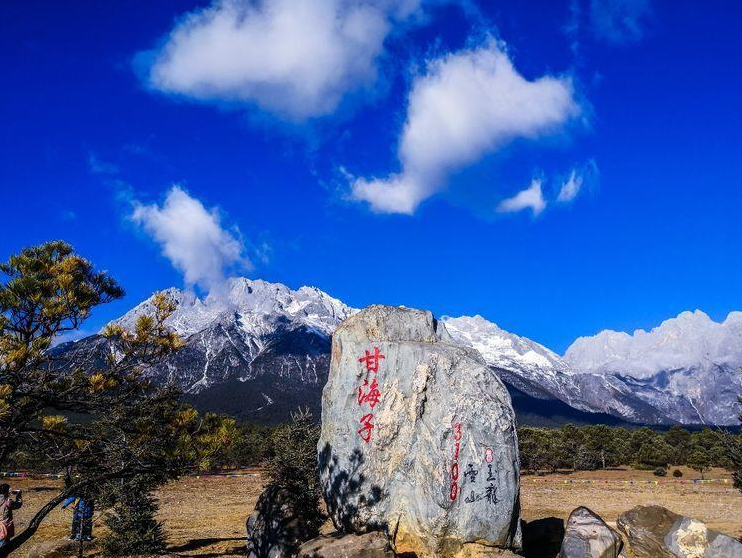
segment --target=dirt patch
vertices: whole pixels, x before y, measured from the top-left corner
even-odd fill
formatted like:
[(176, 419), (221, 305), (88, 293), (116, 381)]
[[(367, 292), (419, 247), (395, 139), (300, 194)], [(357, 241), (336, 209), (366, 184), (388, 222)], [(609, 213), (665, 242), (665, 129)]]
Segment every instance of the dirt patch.
[[(657, 478), (650, 472), (627, 469), (522, 477), (521, 499), (523, 519), (531, 520), (552, 516), (566, 519), (571, 511), (579, 505), (586, 505), (613, 525), (619, 514), (637, 505), (658, 504), (678, 513), (700, 519), (713, 528), (735, 537), (742, 537), (742, 494), (733, 488), (730, 474), (721, 470), (714, 470), (707, 476), (712, 482), (692, 482), (698, 474), (686, 468), (680, 468), (684, 475), (680, 480), (672, 477)], [(205, 476), (184, 478), (163, 488), (159, 494), (162, 520), (169, 538), (169, 554), (175, 556), (210, 558), (243, 557), (245, 552), (245, 520), (253, 508), (266, 481), (261, 470), (239, 471), (240, 476)], [(10, 479), (11, 486), (24, 489), (24, 507), (16, 513), (17, 526), (21, 529), (32, 515), (61, 485), (59, 481), (24, 479)], [(28, 558), (28, 550), (38, 543), (63, 538), (69, 534), (71, 512), (58, 509), (52, 512), (32, 541), (13, 555), (19, 558)], [(102, 527), (100, 514), (96, 513), (95, 528), (99, 534)], [(85, 555), (95, 556), (99, 551), (92, 549)]]

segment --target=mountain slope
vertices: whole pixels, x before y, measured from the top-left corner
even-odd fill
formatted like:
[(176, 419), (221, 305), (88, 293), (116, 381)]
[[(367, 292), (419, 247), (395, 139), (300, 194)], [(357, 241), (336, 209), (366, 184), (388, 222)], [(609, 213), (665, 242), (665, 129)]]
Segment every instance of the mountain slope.
[[(583, 386), (579, 396), (584, 400), (588, 399), (591, 384), (607, 383), (616, 390), (648, 405), (666, 419), (683, 423), (736, 424), (739, 411), (735, 399), (742, 391), (742, 312), (731, 312), (724, 322), (716, 323), (705, 312), (682, 312), (675, 318), (669, 319), (650, 331), (638, 330), (631, 335), (612, 331), (604, 331), (592, 337), (580, 337), (565, 352), (565, 362), (575, 371)], [(594, 396), (590, 406), (606, 412), (604, 400)]]
[[(593, 337), (577, 339), (563, 358), (530, 339), (511, 334), (479, 316), (441, 319), (454, 340), (477, 349), (510, 389), (518, 419), (534, 424), (552, 424), (565, 419), (571, 422), (611, 422), (610, 417), (639, 423), (736, 424), (736, 395), (742, 391), (742, 313), (733, 313), (723, 324), (717, 324), (701, 313), (685, 313), (647, 333), (603, 332)], [(167, 322), (186, 342), (181, 350), (145, 372), (158, 383), (174, 382), (185, 392), (187, 399), (202, 409), (229, 413), (244, 419), (266, 422), (283, 421), (300, 404), (318, 413), (321, 391), (327, 379), (332, 332), (341, 321), (357, 311), (318, 289), (304, 286), (294, 291), (281, 284), (238, 278), (230, 280), (220, 296), (203, 299), (175, 288), (168, 291), (179, 305)], [(54, 351), (78, 365), (103, 363), (107, 343), (96, 335), (57, 347)], [(149, 298), (115, 321), (131, 329), (139, 316), (150, 311), (153, 302)]]
[(578, 338), (562, 358), (535, 342), (507, 332), (481, 317), (442, 318), (454, 339), (478, 350), (486, 361), (511, 385), (533, 397), (561, 401), (580, 411), (606, 414), (636, 423), (659, 424), (703, 424), (736, 425), (739, 411), (735, 398), (742, 392), (742, 313), (734, 312), (722, 323), (714, 322), (702, 312), (684, 313), (665, 322), (650, 332), (639, 330), (632, 335), (611, 331), (604, 331), (593, 337)]

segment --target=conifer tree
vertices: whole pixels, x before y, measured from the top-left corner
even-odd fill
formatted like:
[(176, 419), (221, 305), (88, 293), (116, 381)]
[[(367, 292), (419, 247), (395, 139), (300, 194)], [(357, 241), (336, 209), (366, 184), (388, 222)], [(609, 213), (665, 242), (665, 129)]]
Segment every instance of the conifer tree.
[(115, 502), (114, 506), (106, 515), (104, 521), (108, 529), (107, 533), (102, 539), (101, 543), (104, 554), (108, 556), (122, 556), (158, 554), (165, 550), (166, 540), (161, 523), (157, 521), (156, 516), (158, 509), (158, 503), (152, 492), (152, 483), (144, 476), (138, 476), (118, 484), (112, 496)]
[[(179, 391), (172, 386), (156, 387), (142, 376), (144, 368), (181, 347), (181, 341), (165, 324), (176, 305), (165, 294), (156, 295), (150, 313), (139, 316), (132, 332), (115, 325), (106, 328), (101, 338), (102, 355), (82, 355), (79, 361), (61, 361), (52, 347), (58, 336), (79, 329), (95, 307), (123, 296), (123, 290), (112, 278), (75, 253), (72, 247), (60, 240), (25, 249), (0, 265), (0, 468), (4, 468), (10, 455), (21, 449), (54, 469), (68, 471), (70, 482), (39, 509), (26, 523), (24, 529), (0, 549), (0, 558), (9, 555), (31, 538), (47, 515), (67, 497), (85, 495), (101, 502), (112, 493), (110, 487), (145, 477), (150, 488), (177, 477), (194, 466), (209, 450), (200, 445), (213, 446), (219, 440), (210, 438), (211, 428), (194, 410), (181, 404)], [(146, 509), (153, 502), (144, 502)]]
[[(734, 476), (735, 486), (742, 492), (742, 431), (735, 437), (731, 439), (730, 446), (729, 457), (734, 469)], [(739, 416), (739, 419), (742, 424), (742, 411)], [(742, 404), (742, 395), (739, 399), (739, 403)]]

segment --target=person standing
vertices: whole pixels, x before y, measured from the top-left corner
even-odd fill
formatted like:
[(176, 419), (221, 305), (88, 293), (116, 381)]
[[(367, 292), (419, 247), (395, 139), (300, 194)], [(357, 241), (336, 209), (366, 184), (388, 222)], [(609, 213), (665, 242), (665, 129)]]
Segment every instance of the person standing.
[(61, 508), (65, 509), (69, 506), (74, 503), (73, 508), (73, 514), (70, 540), (81, 540), (88, 541), (92, 540), (92, 519), (94, 511), (94, 503), (92, 499), (72, 496), (66, 499)]
[[(20, 490), (11, 491), (10, 486), (6, 483), (2, 483), (0, 486), (0, 517), (0, 548), (6, 545), (15, 534), (13, 518), (13, 510), (20, 508), (22, 505), (22, 494)], [(14, 494), (14, 499), (10, 496)]]

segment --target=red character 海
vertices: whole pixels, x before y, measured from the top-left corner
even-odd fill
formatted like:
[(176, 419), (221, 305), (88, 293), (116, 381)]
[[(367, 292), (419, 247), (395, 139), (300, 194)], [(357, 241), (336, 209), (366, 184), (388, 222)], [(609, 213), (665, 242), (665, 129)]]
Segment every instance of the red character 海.
[[(357, 397), (359, 406), (364, 403), (368, 403), (372, 409), (373, 409), (380, 399), (381, 395), (376, 378), (373, 378), (369, 386), (368, 380), (364, 380), (363, 387), (358, 387), (358, 397)], [(369, 389), (364, 391), (364, 387)]]

